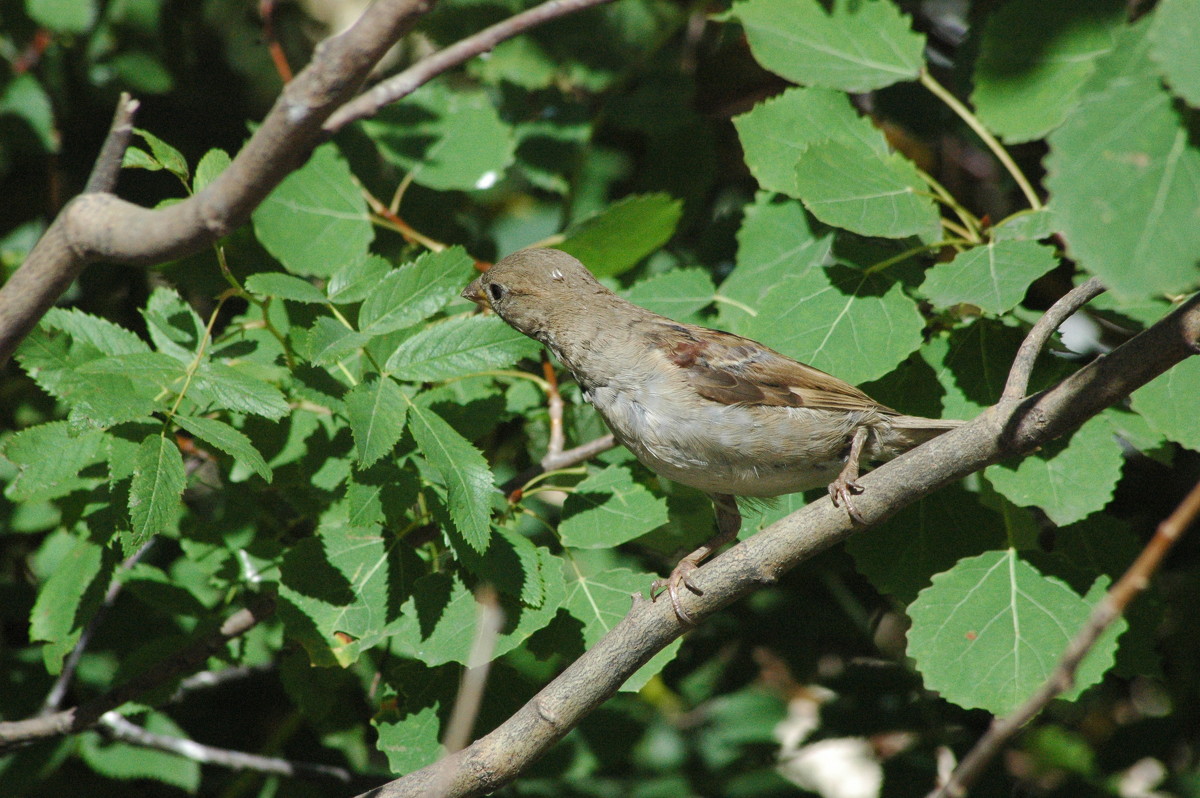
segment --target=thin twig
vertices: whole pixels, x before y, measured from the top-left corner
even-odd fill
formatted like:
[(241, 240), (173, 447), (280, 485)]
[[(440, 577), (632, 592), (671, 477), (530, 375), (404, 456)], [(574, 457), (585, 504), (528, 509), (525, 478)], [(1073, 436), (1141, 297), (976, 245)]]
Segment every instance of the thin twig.
[(1091, 278), (1066, 294), (1053, 304), (1032, 327), (1017, 352), (1002, 394), (1002, 400), (1016, 401), (1025, 396), (1036, 359), (1053, 332), (1084, 305), (1106, 290), (1097, 278)]
[(168, 699), (168, 703), (176, 703), (180, 702), (193, 692), (210, 689), (259, 675), (269, 673), (277, 669), (274, 662), (253, 665), (237, 666), (215, 670), (202, 671), (182, 679), (174, 694)]
[[(82, 631), (76, 644), (64, 662), (62, 670), (44, 700), (39, 716), (45, 716), (59, 709), (75, 673), (83, 654), (86, 650), (95, 631), (108, 611), (115, 602), (123, 586), (119, 574), (113, 574), (102, 603)], [(143, 558), (154, 545), (156, 538), (151, 538), (118, 566), (121, 572), (127, 571)]]
[(292, 82), (294, 75), (281, 43), (275, 33), (274, 18), (276, 0), (259, 0), (259, 15), (262, 22), (262, 37), (278, 74), (284, 84)]
[(402, 72), (377, 84), (333, 113), (324, 124), (324, 129), (331, 133), (337, 132), (350, 123), (374, 115), (383, 107), (408, 95), (428, 81), (476, 56), (489, 51), (502, 42), (548, 21), (612, 1), (608, 0), (549, 0), (540, 5), (499, 22), (426, 57)]
[(140, 105), (128, 92), (122, 92), (119, 97), (109, 131), (94, 164), (85, 188), (86, 193), (111, 192), (115, 189), (123, 162), (125, 152), (129, 146), (133, 133), (133, 119)]
[(547, 352), (543, 348), (541, 358), (543, 374), (549, 387), (547, 393), (549, 425), (549, 438), (545, 458), (556, 458), (562, 455), (565, 445), (565, 438), (563, 420), (565, 405), (558, 387), (558, 381), (556, 372), (550, 360)]
[(251, 771), (293, 777), (326, 777), (346, 784), (353, 780), (353, 774), (344, 768), (317, 763), (302, 762), (258, 755), (205, 745), (188, 739), (151, 732), (133, 723), (113, 710), (104, 714), (97, 724), (100, 731), (115, 740), (141, 747), (169, 752), (199, 763), (219, 766), (238, 771)]
[(548, 454), (541, 460), (539, 464), (528, 469), (504, 483), (500, 490), (506, 495), (510, 495), (527, 484), (531, 480), (544, 473), (570, 467), (586, 461), (617, 446), (613, 434), (606, 434), (581, 445), (562, 451), (559, 455), (552, 457)]
[(1160, 523), (1155, 534), (1132, 565), (1094, 608), (1084, 626), (1067, 647), (1053, 672), (1041, 687), (1016, 710), (1005, 718), (997, 719), (961, 762), (944, 785), (934, 794), (939, 798), (964, 798), (974, 782), (1011, 738), (1052, 700), (1073, 685), (1079, 664), (1109, 625), (1122, 615), (1132, 600), (1146, 589), (1165, 556), (1200, 513), (1200, 484), (1198, 482), (1167, 519)]

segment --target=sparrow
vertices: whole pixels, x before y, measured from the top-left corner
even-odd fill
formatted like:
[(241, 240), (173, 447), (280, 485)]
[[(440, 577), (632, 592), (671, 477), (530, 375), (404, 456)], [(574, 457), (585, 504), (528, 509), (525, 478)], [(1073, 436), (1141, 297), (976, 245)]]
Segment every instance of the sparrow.
[(827, 486), (833, 504), (844, 507), (854, 522), (863, 523), (851, 497), (863, 491), (857, 480), (862, 463), (887, 461), (964, 422), (904, 415), (881, 404), (844, 381), (781, 354), (756, 341), (730, 333), (671, 320), (621, 298), (599, 282), (579, 260), (559, 250), (538, 248), (519, 251), (501, 260), (464, 288), (462, 297), (489, 307), (513, 328), (547, 346), (573, 376), (619, 442), (656, 474), (706, 492), (715, 507), (717, 534), (677, 563), (670, 576), (651, 585), (652, 599), (665, 589), (680, 620), (692, 624), (679, 599), (682, 587), (701, 593), (688, 576), (717, 549), (735, 538), (742, 523), (736, 497), (771, 497)]

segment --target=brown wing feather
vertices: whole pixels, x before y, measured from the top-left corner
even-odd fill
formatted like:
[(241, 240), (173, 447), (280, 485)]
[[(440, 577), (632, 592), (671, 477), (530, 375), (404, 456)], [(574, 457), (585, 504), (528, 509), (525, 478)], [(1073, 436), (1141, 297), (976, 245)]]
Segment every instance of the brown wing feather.
[(651, 340), (678, 366), (683, 368), (697, 393), (713, 401), (730, 404), (805, 407), (809, 408), (853, 411), (871, 409), (891, 414), (896, 412), (881, 405), (853, 386), (820, 370), (794, 360), (750, 339), (728, 333), (695, 326), (663, 322), (661, 332), (652, 333)]

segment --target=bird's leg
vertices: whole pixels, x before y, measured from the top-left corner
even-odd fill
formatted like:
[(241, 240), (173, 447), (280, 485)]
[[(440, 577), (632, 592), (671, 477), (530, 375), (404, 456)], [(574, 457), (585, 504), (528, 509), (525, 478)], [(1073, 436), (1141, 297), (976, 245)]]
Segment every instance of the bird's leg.
[(717, 533), (700, 547), (679, 561), (667, 579), (656, 580), (651, 587), (651, 596), (653, 600), (665, 587), (677, 616), (684, 622), (691, 625), (693, 619), (682, 609), (679, 599), (680, 584), (698, 594), (703, 592), (689, 580), (690, 573), (700, 567), (701, 563), (721, 547), (735, 538), (740, 528), (742, 519), (734, 496), (726, 494), (711, 494), (716, 516)]
[(859, 475), (860, 460), (869, 432), (867, 427), (861, 426), (856, 429), (852, 438), (848, 458), (837, 478), (829, 484), (828, 491), (834, 506), (844, 506), (852, 521), (864, 525), (864, 520), (852, 503), (852, 495), (863, 493), (863, 489), (856, 481)]

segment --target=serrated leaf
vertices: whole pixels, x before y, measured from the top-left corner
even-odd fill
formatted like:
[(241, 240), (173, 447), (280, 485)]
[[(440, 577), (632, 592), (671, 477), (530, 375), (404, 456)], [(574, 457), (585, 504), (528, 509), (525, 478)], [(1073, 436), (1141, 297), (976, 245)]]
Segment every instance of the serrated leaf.
[(458, 552), (460, 561), (470, 572), (493, 586), (503, 594), (519, 599), (524, 606), (535, 608), (543, 606), (545, 597), (546, 576), (543, 572), (543, 564), (555, 561), (547, 549), (538, 547), (528, 538), (508, 526), (496, 526), (487, 551), (481, 556), (469, 548)]
[[(908, 634), (908, 655), (914, 658), (928, 688), (939, 692), (944, 698), (966, 708), (982, 708), (996, 715), (1007, 715), (1049, 677), (1066, 645), (1081, 629), (1108, 580), (1099, 580), (1084, 600), (1057, 578), (1046, 577), (1009, 550), (986, 553), (960, 562), (949, 571), (939, 574), (908, 609), (913, 625)], [(1079, 668), (1074, 688), (1062, 696), (1070, 700), (1098, 681), (1112, 663), (1118, 637), (1125, 629), (1125, 620), (1118, 620), (1102, 637)]]
[(438, 190), (461, 190), (486, 189), (498, 182), (515, 159), (516, 144), (512, 129), (502, 120), (485, 92), (449, 88), (440, 81), (425, 85), (400, 102), (389, 105), (371, 119), (363, 122), (363, 129), (376, 141), (385, 157), (408, 172), (413, 182)]
[(158, 287), (151, 294), (145, 307), (141, 312), (147, 324), (148, 332), (157, 349), (185, 363), (192, 362), (205, 335), (205, 325), (196, 313), (173, 289)]
[(1196, 407), (1197, 398), (1200, 394), (1200, 358), (1192, 357), (1175, 366), (1131, 395), (1131, 406), (1156, 430), (1171, 440), (1191, 449), (1200, 450), (1200, 426), (1197, 422)]
[(834, 88), (849, 92), (866, 92), (902, 81), (915, 79), (923, 65), (924, 37), (912, 31), (908, 21), (894, 4), (885, 0), (835, 0), (829, 13), (818, 0), (744, 0), (735, 4), (729, 14), (742, 22), (753, 56), (763, 67), (793, 82)]
[(356, 184), (347, 164), (333, 144), (324, 144), (316, 149), (306, 164), (289, 175), (252, 214), (253, 227), (258, 240), (288, 271), (298, 275), (328, 277), (346, 262), (363, 259), (374, 236), (362, 190)]
[(84, 341), (106, 355), (120, 355), (150, 352), (149, 346), (134, 332), (104, 319), (85, 313), (78, 309), (51, 308), (42, 319), (40, 323), (43, 328), (61, 330), (70, 334), (76, 341)]
[(221, 421), (214, 419), (177, 415), (173, 418), (178, 425), (196, 437), (217, 448), (249, 467), (270, 484), (274, 475), (271, 469), (246, 435), (239, 430)]
[(783, 279), (758, 302), (756, 316), (737, 319), (730, 331), (755, 339), (787, 355), (854, 384), (878, 378), (889, 372), (921, 345), (924, 321), (912, 300), (905, 295), (900, 285), (880, 275), (869, 275), (841, 266), (814, 268), (800, 276)]
[(603, 210), (571, 226), (564, 235), (564, 240), (556, 246), (580, 260), (598, 277), (610, 277), (620, 275), (666, 243), (673, 234), (682, 213), (682, 202), (662, 193), (627, 197)]
[(151, 154), (159, 164), (178, 178), (186, 185), (189, 177), (189, 172), (186, 161), (182, 154), (175, 148), (144, 129), (135, 128), (134, 133), (141, 137), (150, 148)]
[(30, 616), (29, 637), (33, 641), (52, 642), (65, 641), (79, 631), (99, 605), (113, 570), (113, 559), (106, 556), (104, 547), (86, 539), (76, 539), (74, 545), (56, 565), (49, 578), (42, 584)]
[[(655, 579), (655, 575), (618, 568), (591, 574), (584, 574), (565, 560), (563, 565), (567, 590), (562, 607), (583, 624), (582, 634), (585, 647), (590, 648), (614, 627), (631, 610), (633, 594), (645, 594)], [(620, 688), (622, 692), (637, 692), (675, 656), (681, 643), (681, 639), (676, 639), (631, 676)]]
[(126, 375), (113, 373), (80, 373), (76, 375), (78, 382), (72, 391), (63, 394), (63, 398), (71, 407), (68, 418), (73, 428), (107, 428), (122, 423), (149, 418), (158, 405), (153, 396), (157, 391), (154, 385), (139, 384)]
[(1160, 67), (1170, 87), (1191, 106), (1200, 108), (1200, 67), (1194, 54), (1200, 51), (1200, 0), (1162, 0), (1154, 9), (1148, 33), (1151, 45), (1151, 56)]
[(309, 281), (292, 275), (276, 272), (261, 272), (252, 275), (245, 280), (245, 288), (253, 293), (306, 303), (316, 303), (323, 304), (329, 301), (325, 295)]
[(1084, 14), (1076, 0), (1015, 0), (999, 7), (985, 22), (973, 77), (974, 90), (971, 99), (980, 118), (988, 128), (1010, 142), (1024, 142), (1042, 137), (1074, 113), (1078, 91), (1095, 68), (1096, 60), (1113, 48), (1113, 33), (1125, 23), (1125, 5), (1119, 0), (1093, 0)]
[(1008, 311), (1022, 301), (1030, 284), (1059, 264), (1052, 248), (1030, 241), (996, 241), (961, 252), (948, 263), (940, 263), (930, 268), (920, 289), (937, 307), (947, 307), (960, 303), (970, 303), (989, 313), (1000, 314)]
[(1093, 418), (1076, 431), (1067, 442), (1057, 441), (1049, 443), (1041, 450), (1013, 465), (1001, 464), (988, 467), (984, 474), (998, 492), (1019, 506), (1038, 506), (1057, 524), (1066, 525), (1078, 521), (1106, 506), (1111, 499), (1123, 465), (1122, 451), (1108, 424), (1102, 418)]
[(391, 378), (378, 376), (353, 387), (343, 398), (346, 413), (355, 442), (359, 468), (366, 468), (388, 453), (402, 436), (409, 404), (409, 400), (402, 388)]
[(432, 410), (418, 403), (409, 408), (408, 425), (423, 455), (442, 478), (447, 488), (450, 515), (459, 533), (471, 548), (482, 553), (487, 549), (491, 533), (490, 523), (491, 497), (495, 492), (492, 473), (481, 453)]
[(340, 321), (328, 316), (322, 316), (316, 320), (307, 335), (308, 358), (315, 365), (331, 365), (347, 355), (365, 346), (370, 340), (370, 336), (353, 330)]
[(703, 269), (689, 268), (662, 273), (639, 281), (621, 294), (633, 303), (675, 320), (689, 320), (714, 301), (715, 289), (711, 277)]
[(497, 316), (468, 315), (454, 318), (432, 325), (403, 341), (387, 361), (385, 369), (398, 379), (416, 382), (435, 382), (483, 371), (510, 366), (522, 358), (538, 356), (540, 344), (515, 330)]
[(132, 547), (139, 547), (155, 535), (168, 531), (174, 526), (182, 493), (186, 484), (186, 475), (181, 454), (176, 444), (162, 435), (154, 434), (143, 440), (137, 450), (129, 493), (128, 508), (132, 525)]
[(230, 366), (216, 362), (204, 362), (195, 375), (195, 384), (205, 391), (211, 393), (217, 406), (229, 410), (257, 415), (276, 420), (288, 414), (290, 409), (284, 395), (274, 385), (248, 375)]
[(865, 157), (863, 146), (828, 140), (810, 145), (796, 162), (796, 182), (798, 195), (810, 212), (823, 222), (867, 236), (902, 238), (915, 235), (927, 241), (937, 240), (940, 234), (940, 218), (938, 210), (913, 164), (898, 154)]
[(559, 526), (559, 533), (564, 545), (582, 548), (608, 548), (641, 536), (667, 522), (667, 506), (665, 500), (652, 494), (643, 486), (633, 481), (631, 471), (621, 466), (610, 466), (577, 484), (563, 505), (563, 519)]
[(408, 327), (434, 314), (456, 296), (474, 275), (473, 261), (462, 247), (455, 246), (441, 252), (424, 254), (413, 263), (394, 270), (375, 287), (363, 303), (359, 317), (359, 330), (370, 335), (378, 335)]
[(98, 431), (85, 431), (75, 435), (66, 421), (47, 423), (25, 429), (9, 438), (3, 450), (4, 456), (18, 467), (17, 474), (5, 490), (5, 495), (13, 501), (22, 502), (42, 501), (63, 496), (75, 490), (90, 487), (94, 482), (78, 478), (79, 471), (106, 459), (101, 447), (108, 436)]
[(227, 152), (218, 148), (213, 148), (205, 153), (196, 166), (192, 187), (193, 193), (198, 193), (208, 186), (214, 179), (230, 165), (231, 159)]
[(337, 270), (330, 278), (326, 286), (328, 301), (338, 304), (361, 302), (369, 296), (392, 270), (392, 265), (384, 258), (377, 255), (368, 255), (367, 257), (348, 263)]

